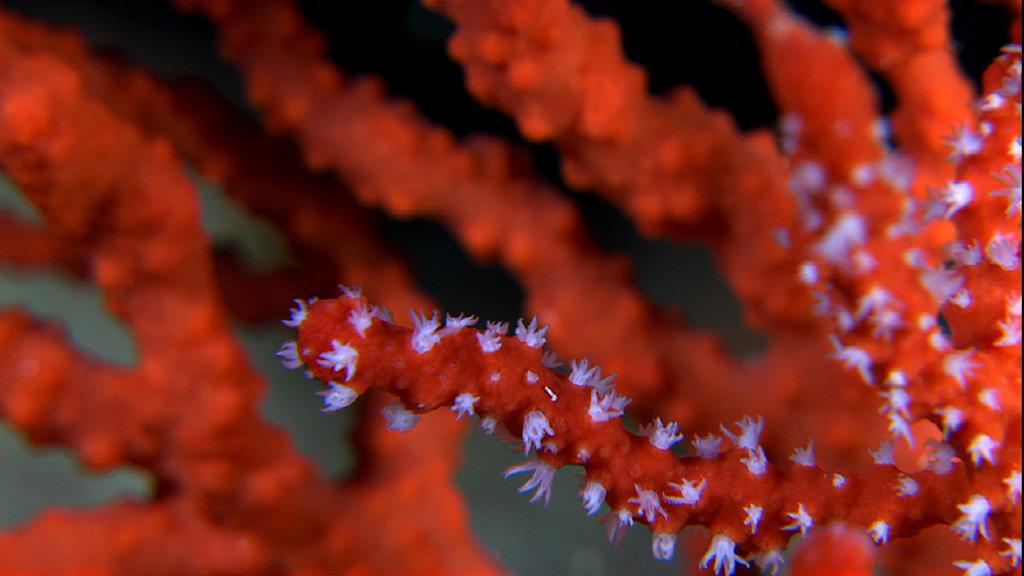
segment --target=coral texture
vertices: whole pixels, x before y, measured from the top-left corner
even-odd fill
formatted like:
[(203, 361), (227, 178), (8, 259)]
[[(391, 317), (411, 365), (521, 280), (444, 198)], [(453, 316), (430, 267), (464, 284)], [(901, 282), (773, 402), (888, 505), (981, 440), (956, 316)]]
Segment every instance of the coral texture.
[[(504, 568), (474, 539), (454, 476), (467, 421), (523, 449), (524, 460), (505, 475), (525, 475), (530, 502), (550, 501), (555, 474), (570, 465), (583, 471), (578, 493), (585, 514), (602, 514), (612, 541), (636, 523), (650, 527), (653, 557), (669, 562), (680, 546), (691, 563), (712, 573), (869, 574), (877, 561), (895, 573), (1019, 574), (1021, 561), (1021, 64), (1020, 2), (1005, 2), (1011, 41), (986, 69), (978, 92), (956, 63), (948, 5), (937, 0), (827, 1), (848, 28), (842, 35), (822, 30), (778, 0), (728, 0), (720, 3), (751, 31), (779, 117), (778, 131), (740, 131), (727, 113), (711, 109), (689, 88), (652, 96), (644, 69), (626, 58), (616, 24), (566, 0), (428, 0), (423, 3), (455, 25), (448, 47), (473, 98), (512, 117), (523, 139), (556, 149), (566, 185), (605, 198), (651, 237), (707, 244), (742, 305), (746, 320), (769, 338), (758, 358), (734, 359), (713, 334), (695, 329), (643, 297), (628, 262), (593, 239), (576, 203), (533, 171), (517, 146), (491, 136), (457, 137), (369, 79), (350, 80), (326, 57), (326, 42), (291, 0), (177, 0), (176, 8), (212, 22), (223, 54), (240, 72), (262, 128), (201, 83), (168, 83), (113, 57), (95, 54), (79, 36), (0, 11), (0, 168), (44, 217), (40, 226), (0, 213), (0, 265), (58, 268), (92, 281), (133, 336), (140, 355), (134, 366), (109, 365), (82, 352), (59, 330), (18, 309), (0, 309), (0, 415), (35, 443), (63, 445), (94, 470), (130, 464), (150, 472), (156, 487), (150, 501), (121, 501), (84, 511), (51, 510), (0, 536), (0, 573), (501, 574)], [(277, 356), (318, 382), (324, 412), (359, 409), (357, 473), (341, 482), (325, 477), (258, 408), (264, 385), (230, 330), (229, 319), (268, 320), (295, 298), (284, 324), (296, 331)], [(526, 316), (514, 326), (433, 308), (400, 256), (372, 224), (367, 210), (438, 220), (480, 262), (500, 264), (522, 283)], [(297, 255), (297, 268), (256, 274), (213, 248), (200, 222), (196, 191), (184, 162), (279, 229)], [(891, 86), (895, 107), (883, 115), (876, 82)]]

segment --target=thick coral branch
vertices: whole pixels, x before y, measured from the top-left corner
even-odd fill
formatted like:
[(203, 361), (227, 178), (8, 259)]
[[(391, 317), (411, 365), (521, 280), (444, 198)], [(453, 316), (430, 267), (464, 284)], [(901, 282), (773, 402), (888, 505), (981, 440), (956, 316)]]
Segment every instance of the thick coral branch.
[[(842, 520), (873, 532), (879, 541), (909, 535), (935, 523), (953, 523), (958, 503), (949, 501), (948, 494), (966, 493), (967, 469), (951, 464), (943, 470), (901, 474), (883, 448), (876, 457), (877, 466), (857, 475), (828, 474), (815, 466), (813, 448), (795, 453), (788, 468), (768, 463), (759, 441), (763, 420), (745, 419), (731, 438), (736, 448), (719, 453), (720, 444), (695, 457), (679, 458), (670, 452), (677, 429), (658, 422), (638, 435), (628, 432), (618, 420), (628, 400), (585, 363), (574, 363), (568, 376), (552, 371), (553, 359), (543, 354), (543, 332), (520, 323), (514, 338), (506, 336), (507, 327), (492, 323), (483, 331), (471, 329), (465, 319), (415, 316), (416, 329), (410, 330), (392, 324), (389, 314), (352, 292), (336, 300), (310, 302), (299, 326), (299, 340), (290, 346), (286, 361), (294, 367), (303, 366), (330, 386), (324, 392), (326, 411), (341, 409), (367, 389), (385, 389), (402, 400), (382, 410), (391, 430), (413, 429), (420, 414), (439, 409), (480, 417), (484, 430), (493, 431), (499, 426), (522, 440), (525, 453), (537, 452), (536, 459), (522, 466), (535, 474), (529, 483), (539, 498), (547, 498), (554, 472), (565, 465), (582, 465), (587, 472), (580, 494), (586, 508), (594, 514), (604, 501), (610, 506), (613, 526), (647, 523), (655, 533), (655, 556), (670, 557), (676, 533), (686, 525), (706, 525), (719, 537), (717, 545), (731, 554), (737, 545), (774, 562), (791, 534), (804, 533), (816, 524)], [(1012, 533), (1010, 517), (1014, 504), (1003, 486), (1004, 467), (987, 467), (971, 473), (973, 487), (986, 493), (986, 530)], [(999, 563), (998, 549), (982, 543), (982, 554), (993, 563)]]

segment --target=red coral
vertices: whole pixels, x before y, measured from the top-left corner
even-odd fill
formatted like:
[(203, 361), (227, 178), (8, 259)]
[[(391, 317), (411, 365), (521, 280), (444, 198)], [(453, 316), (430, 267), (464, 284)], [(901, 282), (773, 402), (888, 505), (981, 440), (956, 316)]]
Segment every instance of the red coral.
[[(735, 361), (712, 335), (696, 331), (649, 303), (634, 285), (629, 264), (590, 239), (577, 205), (535, 175), (516, 148), (493, 137), (458, 138), (402, 102), (388, 100), (378, 83), (350, 81), (325, 56), (326, 43), (289, 1), (179, 0), (179, 7), (209, 16), (269, 130), (294, 138), (302, 154), (268, 137), (202, 85), (167, 85), (121, 62), (92, 53), (78, 37), (4, 14), (0, 18), (0, 167), (44, 217), (42, 227), (3, 215), (0, 263), (58, 267), (90, 278), (135, 338), (140, 360), (127, 368), (89, 358), (56, 330), (15, 309), (0, 311), (0, 414), (35, 442), (68, 446), (91, 468), (140, 465), (157, 479), (153, 500), (72, 513), (53, 511), (0, 536), (0, 570), (19, 572), (198, 573), (492, 574), (501, 570), (473, 540), (453, 477), (465, 417), (478, 417), (485, 431), (508, 433), (533, 457), (507, 474), (530, 473), (523, 490), (546, 502), (558, 468), (583, 466), (579, 496), (591, 515), (607, 504), (610, 533), (638, 522), (651, 526), (655, 558), (671, 559), (679, 531), (690, 525), (711, 529), (697, 556), (701, 566), (722, 575), (754, 566), (778, 569), (790, 538), (808, 536), (792, 557), (792, 573), (869, 573), (872, 548), (943, 525), (971, 545), (953, 563), (968, 576), (1020, 571), (1020, 4), (1013, 4), (1015, 41), (987, 70), (978, 99), (956, 65), (945, 4), (913, 0), (881, 6), (830, 1), (849, 27), (850, 44), (829, 36), (776, 0), (744, 0), (724, 3), (752, 31), (781, 121), (778, 143), (766, 131), (740, 132), (726, 114), (707, 108), (692, 90), (652, 97), (643, 68), (626, 60), (616, 25), (564, 0), (425, 2), (457, 26), (448, 46), (475, 98), (512, 115), (526, 140), (553, 144), (567, 184), (604, 195), (649, 234), (708, 242), (751, 322), (771, 339), (758, 361)], [(325, 411), (339, 410), (366, 394), (355, 436), (361, 464), (353, 478), (335, 485), (295, 451), (286, 433), (263, 420), (257, 408), (263, 385), (228, 328), (228, 315), (256, 320), (280, 313), (291, 298), (325, 293), (337, 280), (366, 289), (323, 300), (297, 300), (287, 324), (299, 333), (278, 355), (326, 383)], [(412, 315), (410, 328), (382, 307), (427, 309), (431, 301), (412, 286), (408, 270), (371, 224), (363, 206), (440, 221), (480, 261), (498, 261), (521, 280), (528, 309), (550, 327), (528, 322), (475, 329), (476, 318)], [(199, 221), (196, 194), (178, 156), (284, 232), (301, 268), (256, 274), (212, 250)], [(897, 103), (887, 135), (869, 69), (891, 84)], [(351, 189), (356, 200), (310, 169), (328, 169)], [(626, 413), (648, 423), (633, 431), (620, 420)], [(576, 360), (560, 367), (547, 347)]]

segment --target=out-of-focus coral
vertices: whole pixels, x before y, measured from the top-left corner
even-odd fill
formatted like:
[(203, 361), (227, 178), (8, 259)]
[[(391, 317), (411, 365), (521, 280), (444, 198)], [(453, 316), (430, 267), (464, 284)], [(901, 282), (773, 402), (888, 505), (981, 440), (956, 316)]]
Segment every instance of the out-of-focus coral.
[[(648, 301), (635, 285), (629, 263), (591, 238), (575, 203), (537, 175), (516, 146), (489, 136), (458, 137), (387, 94), (378, 81), (350, 79), (327, 59), (325, 41), (290, 0), (177, 0), (177, 8), (209, 17), (268, 133), (294, 140), (300, 153), (271, 137), (201, 84), (167, 84), (110, 56), (95, 55), (77, 35), (0, 12), (0, 167), (44, 217), (40, 227), (0, 213), (0, 264), (56, 267), (90, 279), (135, 338), (140, 358), (131, 368), (106, 364), (79, 351), (60, 331), (16, 309), (0, 310), (0, 415), (37, 443), (66, 445), (90, 468), (139, 465), (157, 480), (151, 502), (112, 504), (84, 512), (53, 511), (0, 536), (0, 572), (47, 573), (76, 569), (100, 573), (499, 574), (503, 569), (477, 545), (453, 480), (465, 421), (521, 445), (527, 459), (506, 474), (524, 474), (531, 501), (548, 501), (556, 471), (571, 464), (585, 470), (578, 493), (587, 514), (602, 512), (612, 541), (634, 523), (650, 526), (654, 558), (671, 561), (682, 529), (701, 525), (708, 536), (682, 539), (698, 566), (720, 575), (758, 569), (796, 574), (870, 574), (879, 548), (885, 565), (904, 574), (923, 573), (949, 550), (933, 532), (939, 526), (969, 545), (943, 561), (946, 570), (972, 576), (1020, 572), (1021, 369), (1021, 3), (1007, 3), (1012, 41), (986, 70), (979, 95), (956, 63), (948, 5), (936, 0), (828, 3), (847, 24), (848, 37), (822, 31), (779, 0), (728, 0), (720, 3), (751, 29), (780, 118), (778, 132), (741, 132), (726, 113), (710, 109), (690, 88), (654, 97), (643, 69), (625, 58), (617, 25), (565, 0), (430, 0), (423, 3), (455, 24), (448, 52), (463, 67), (470, 95), (512, 117), (524, 139), (554, 147), (567, 185), (605, 197), (651, 236), (706, 243), (742, 303), (746, 319), (770, 338), (760, 358), (733, 359), (714, 335), (693, 329)], [(283, 363), (321, 381), (325, 413), (359, 404), (357, 473), (339, 484), (323, 476), (257, 408), (264, 387), (228, 328), (228, 317), (267, 320), (296, 298), (285, 325), (298, 331), (278, 352)], [(522, 282), (527, 316), (515, 326), (433, 311), (400, 257), (369, 222), (368, 208), (440, 221), (481, 262), (498, 262)], [(254, 273), (210, 247), (182, 161), (188, 161), (239, 203), (277, 226), (297, 254), (299, 269)], [(885, 118), (870, 72), (891, 85), (896, 106)], [(389, 311), (413, 309), (407, 322)]]

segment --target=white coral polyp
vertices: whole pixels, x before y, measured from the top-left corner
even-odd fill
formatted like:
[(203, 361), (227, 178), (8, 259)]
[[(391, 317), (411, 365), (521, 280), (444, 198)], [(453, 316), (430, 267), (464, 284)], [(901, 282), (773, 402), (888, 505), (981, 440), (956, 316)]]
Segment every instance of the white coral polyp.
[(504, 473), (505, 478), (525, 472), (532, 472), (531, 478), (520, 487), (518, 493), (525, 493), (535, 489), (534, 495), (530, 499), (531, 503), (543, 499), (545, 506), (550, 502), (552, 486), (556, 472), (555, 468), (540, 460), (532, 460), (510, 467)]
[(543, 441), (546, 436), (553, 436), (554, 432), (546, 416), (541, 411), (532, 411), (525, 416), (523, 425), (522, 436), (526, 454), (530, 453), (531, 449), (539, 450)]
[(987, 257), (992, 263), (1006, 271), (1012, 271), (1017, 269), (1020, 265), (1020, 241), (1009, 234), (996, 233), (990, 240), (986, 246), (985, 252)]
[(749, 527), (751, 534), (756, 534), (763, 512), (763, 508), (756, 504), (751, 503), (744, 507), (743, 509), (746, 515), (744, 521), (744, 525)]
[(740, 428), (740, 434), (735, 434), (722, 424), (720, 428), (724, 435), (740, 448), (744, 448), (750, 450), (756, 450), (759, 446), (759, 438), (764, 426), (764, 420), (762, 416), (758, 416), (756, 419), (749, 416), (745, 416), (734, 424)]
[(525, 344), (532, 348), (542, 348), (546, 342), (546, 335), (549, 330), (549, 326), (538, 327), (538, 319), (535, 316), (527, 326), (521, 318), (518, 322), (515, 331), (515, 336)]
[(667, 514), (663, 508), (659, 497), (656, 491), (652, 490), (645, 490), (640, 485), (635, 485), (636, 496), (628, 500), (627, 503), (637, 506), (639, 516), (643, 518), (649, 524), (654, 522), (659, 514), (667, 519)]
[(483, 352), (488, 354), (496, 352), (501, 349), (502, 344), (501, 337), (507, 333), (508, 325), (504, 323), (494, 322), (488, 322), (486, 330), (476, 334), (479, 346)]
[(365, 338), (366, 332), (373, 324), (373, 311), (367, 306), (365, 302), (361, 302), (349, 313), (348, 322), (361, 337)]
[(297, 369), (303, 366), (303, 363), (299, 355), (296, 341), (288, 341), (283, 344), (276, 353), (276, 354), (281, 360), (283, 366), (288, 369)]
[(971, 458), (972, 464), (976, 467), (980, 467), (984, 461), (990, 464), (995, 464), (995, 451), (999, 445), (996, 441), (989, 436), (984, 434), (979, 434), (973, 438), (968, 448)]
[(590, 481), (585, 486), (578, 494), (584, 508), (589, 516), (596, 514), (604, 503), (606, 495), (606, 489), (601, 483), (594, 481)]
[(655, 533), (652, 539), (652, 554), (655, 560), (668, 561), (673, 558), (676, 539), (676, 535), (668, 533)]
[(721, 451), (722, 438), (713, 434), (708, 434), (706, 437), (696, 436), (692, 442), (698, 456), (703, 459), (708, 459), (715, 458)]
[(685, 505), (692, 506), (698, 503), (707, 484), (706, 478), (701, 478), (699, 483), (691, 480), (683, 479), (682, 484), (668, 482), (668, 486), (678, 491), (679, 495), (665, 495), (666, 502), (675, 505)]
[(749, 567), (749, 563), (741, 557), (735, 553), (736, 543), (725, 535), (720, 534), (715, 536), (700, 563), (701, 569), (706, 569), (710, 565), (716, 576), (733, 576), (737, 564), (747, 567)]
[(630, 402), (629, 398), (619, 395), (613, 390), (601, 394), (596, 390), (591, 390), (591, 401), (588, 410), (588, 414), (592, 422), (599, 423), (608, 421), (619, 417), (624, 414), (624, 409)]
[(414, 428), (420, 419), (420, 415), (414, 413), (407, 410), (399, 403), (394, 403), (383, 408), (381, 412), (386, 421), (386, 426), (388, 430), (402, 432), (406, 432)]
[(983, 560), (979, 559), (974, 561), (960, 561), (954, 562), (954, 566), (959, 569), (963, 570), (963, 576), (992, 576), (992, 570), (988, 563)]
[(475, 413), (475, 405), (480, 399), (480, 398), (469, 393), (461, 393), (453, 400), (453, 404), (451, 410), (457, 414), (456, 418), (460, 419), (464, 416), (473, 416)]
[(802, 536), (806, 536), (807, 532), (814, 526), (814, 519), (806, 510), (803, 503), (798, 503), (798, 508), (796, 512), (785, 514), (793, 521), (789, 524), (782, 527), (782, 530), (789, 531), (799, 531)]
[(652, 424), (641, 427), (641, 433), (647, 435), (651, 444), (661, 450), (669, 450), (675, 444), (683, 440), (685, 435), (678, 433), (679, 425), (673, 421), (665, 425), (659, 417)]
[(974, 543), (979, 533), (988, 541), (989, 537), (987, 526), (987, 519), (992, 507), (987, 499), (979, 494), (975, 494), (970, 497), (966, 503), (957, 506), (962, 514), (951, 527), (953, 531), (957, 533), (962, 540)]
[(583, 359), (579, 361), (574, 360), (570, 362), (571, 371), (569, 377), (569, 381), (573, 384), (580, 387), (587, 386), (591, 379), (596, 375), (600, 373), (600, 368), (596, 366), (590, 368), (589, 360)]
[(320, 410), (323, 412), (333, 412), (344, 408), (352, 404), (358, 397), (358, 393), (353, 389), (347, 386), (338, 384), (334, 382), (328, 382), (330, 389), (325, 391), (317, 392), (317, 394), (323, 397), (324, 407)]
[(883, 545), (887, 544), (889, 540), (889, 525), (885, 522), (881, 520), (878, 520), (871, 525), (868, 530), (870, 536), (875, 543)]
[(300, 299), (293, 299), (297, 307), (290, 309), (290, 318), (281, 322), (285, 327), (297, 328), (304, 322), (308, 315), (308, 312), (306, 302)]
[(421, 355), (428, 352), (440, 341), (441, 337), (437, 332), (440, 327), (437, 310), (433, 312), (432, 316), (428, 318), (424, 315), (411, 310), (410, 315), (414, 325), (413, 333), (411, 337), (410, 343), (414, 351)]
[(331, 344), (332, 350), (320, 354), (317, 361), (319, 365), (327, 368), (331, 368), (335, 373), (344, 369), (346, 373), (345, 382), (350, 381), (355, 374), (359, 355), (357, 350), (348, 344), (339, 342), (338, 340), (332, 340)]

